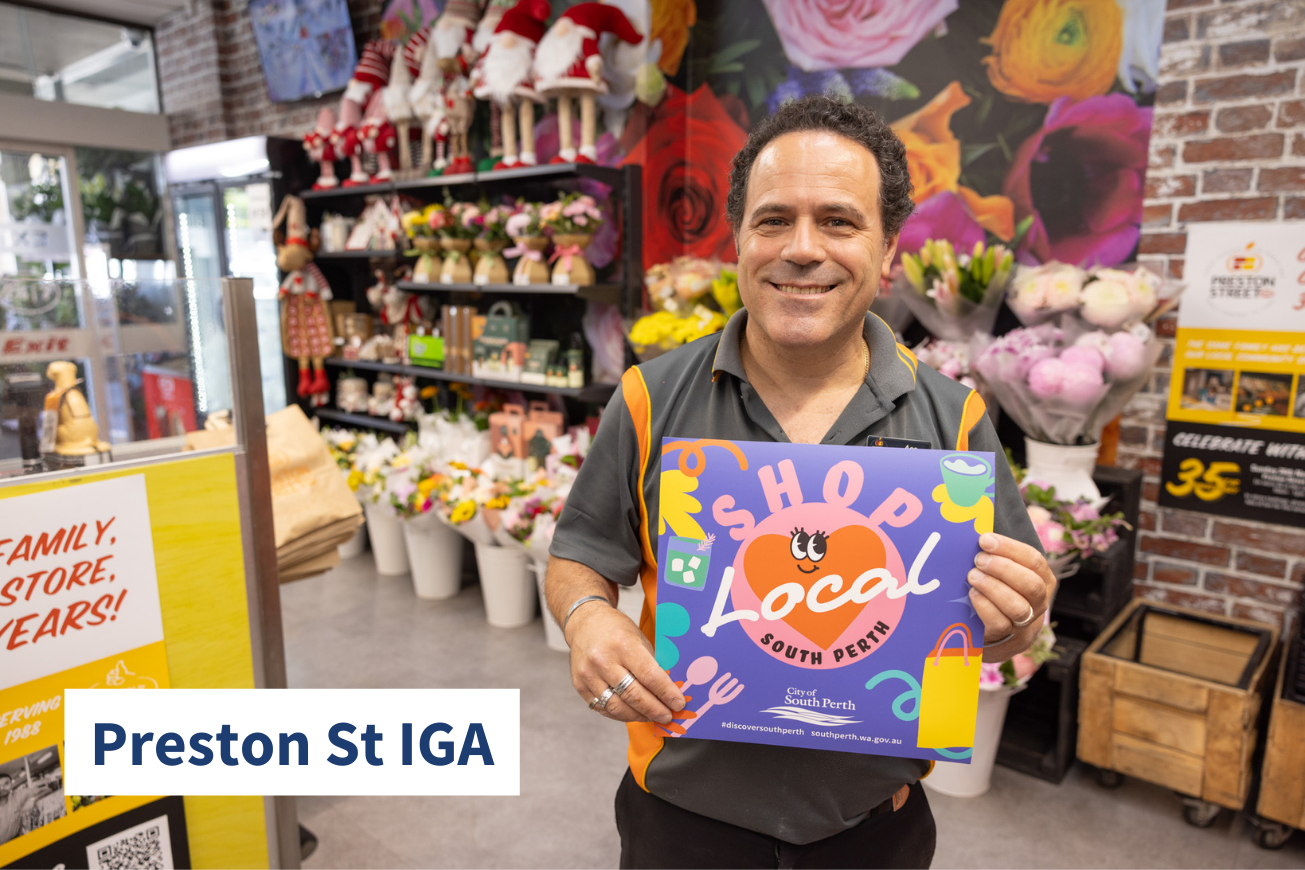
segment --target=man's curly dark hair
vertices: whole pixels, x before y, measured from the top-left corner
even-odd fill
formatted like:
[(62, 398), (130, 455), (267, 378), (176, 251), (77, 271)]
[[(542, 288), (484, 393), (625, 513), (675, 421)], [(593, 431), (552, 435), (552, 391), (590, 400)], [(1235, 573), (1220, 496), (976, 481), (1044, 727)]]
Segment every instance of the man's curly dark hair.
[(829, 131), (858, 143), (874, 154), (880, 174), (880, 219), (886, 238), (897, 235), (914, 209), (905, 146), (878, 113), (868, 107), (819, 94), (787, 102), (753, 128), (746, 142), (733, 159), (730, 175), (730, 187), (726, 203), (726, 217), (736, 235), (743, 221), (749, 173), (759, 153), (776, 138), (789, 133), (807, 131)]

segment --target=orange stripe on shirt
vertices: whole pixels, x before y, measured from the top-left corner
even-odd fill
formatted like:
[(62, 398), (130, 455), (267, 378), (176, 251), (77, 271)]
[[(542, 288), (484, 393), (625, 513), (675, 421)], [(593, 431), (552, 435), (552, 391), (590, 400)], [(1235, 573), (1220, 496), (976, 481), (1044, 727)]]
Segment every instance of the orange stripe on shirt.
[(967, 397), (964, 405), (956, 443), (956, 450), (966, 451), (970, 449), (968, 442), (970, 433), (983, 417), (986, 411), (986, 404), (982, 398), (977, 392), (972, 390)]
[[(638, 501), (640, 513), (640, 542), (642, 550), (641, 584), (646, 596), (638, 626), (649, 641), (655, 643), (656, 580), (657, 574), (656, 558), (651, 548), (648, 509), (645, 499), (644, 481), (651, 450), (651, 402), (646, 383), (637, 367), (630, 367), (622, 377), (622, 393), (634, 427), (639, 447)], [(629, 737), (628, 760), (633, 775), (638, 785), (647, 792), (646, 775), (651, 761), (662, 748), (665, 740), (654, 722), (627, 723)]]

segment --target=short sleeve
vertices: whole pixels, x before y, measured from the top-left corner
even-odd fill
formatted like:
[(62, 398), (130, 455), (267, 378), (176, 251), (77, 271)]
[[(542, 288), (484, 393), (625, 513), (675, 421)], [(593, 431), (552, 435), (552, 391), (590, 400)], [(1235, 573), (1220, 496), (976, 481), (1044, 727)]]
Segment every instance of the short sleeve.
[(1005, 457), (1004, 448), (988, 415), (984, 414), (971, 431), (969, 437), (969, 449), (979, 451), (991, 451), (995, 453), (995, 505), (994, 532), (1033, 545), (1041, 554), (1045, 552), (1030, 520), (1021, 494)]
[(639, 533), (641, 519), (639, 505), (639, 451), (637, 437), (622, 391), (618, 388), (603, 414), (596, 434), (563, 508), (550, 550), (552, 556), (585, 564), (608, 580), (628, 587), (637, 582), (642, 561)]

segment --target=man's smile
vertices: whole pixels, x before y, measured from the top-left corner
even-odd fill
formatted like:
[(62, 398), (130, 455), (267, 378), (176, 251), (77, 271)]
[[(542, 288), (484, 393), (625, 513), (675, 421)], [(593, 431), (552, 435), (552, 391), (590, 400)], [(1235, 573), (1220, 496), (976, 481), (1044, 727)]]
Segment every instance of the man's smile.
[(791, 295), (818, 295), (830, 292), (836, 288), (838, 284), (815, 284), (809, 283), (797, 284), (768, 282), (780, 292)]

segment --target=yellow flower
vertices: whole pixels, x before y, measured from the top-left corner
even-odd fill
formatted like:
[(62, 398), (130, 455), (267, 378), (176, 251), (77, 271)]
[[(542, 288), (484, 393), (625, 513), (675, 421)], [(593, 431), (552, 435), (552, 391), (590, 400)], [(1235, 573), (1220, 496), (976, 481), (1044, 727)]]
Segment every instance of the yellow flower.
[(458, 524), (468, 521), (475, 515), (476, 509), (475, 501), (470, 500), (465, 500), (461, 502), (452, 510), (449, 518), (451, 523)]
[(420, 391), (419, 396), (422, 399), (429, 399), (438, 395), (438, 387), (431, 385), (423, 387)]
[(364, 482), (364, 475), (360, 472), (355, 470), (350, 472), (347, 479), (347, 484), (352, 491), (356, 491), (360, 485)]
[(454, 460), (449, 462), (449, 467), (460, 470), (467, 470), (467, 465), (459, 461)]
[(660, 473), (660, 500), (659, 535), (664, 533), (668, 522), (676, 536), (702, 540), (706, 537), (699, 523), (691, 516), (701, 511), (702, 507), (700, 502), (689, 494), (697, 489), (698, 480), (683, 473), (677, 467)]
[(425, 498), (429, 497), (431, 491), (442, 483), (444, 479), (442, 475), (436, 474), (419, 481), (417, 485), (417, 491)]
[(992, 46), (994, 52), (983, 60), (993, 87), (1018, 100), (1046, 104), (1064, 95), (1079, 100), (1106, 93), (1114, 82), (1123, 46), (1123, 14), (1117, 0), (1008, 0), (1003, 7), (994, 31), (982, 41)]
[(668, 76), (674, 76), (678, 70), (688, 42), (690, 28), (697, 22), (696, 0), (652, 0), (651, 32), (650, 41), (660, 39), (662, 44), (662, 54), (657, 66)]
[(490, 499), (485, 502), (485, 508), (495, 510), (503, 510), (507, 508), (510, 502), (510, 498), (506, 495), (501, 495)]

